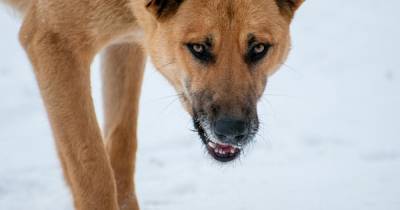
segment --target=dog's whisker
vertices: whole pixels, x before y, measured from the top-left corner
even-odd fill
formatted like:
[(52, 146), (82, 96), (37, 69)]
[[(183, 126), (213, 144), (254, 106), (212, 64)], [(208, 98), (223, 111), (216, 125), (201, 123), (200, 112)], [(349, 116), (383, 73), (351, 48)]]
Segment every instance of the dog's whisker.
[(293, 96), (282, 94), (276, 94), (264, 93), (263, 96), (279, 97), (291, 97)]
[(177, 62), (174, 60), (168, 63), (164, 64), (163, 63), (160, 67), (159, 65), (159, 68), (162, 69), (168, 66), (175, 64)]
[(179, 98), (185, 95), (182, 93), (177, 93), (179, 94), (168, 95), (170, 96), (165, 96), (153, 99), (156, 100), (164, 100), (177, 97)]
[(302, 75), (300, 71), (297, 70), (293, 67), (285, 63), (283, 63), (279, 64), (283, 67), (284, 67), (289, 70), (292, 71), (292, 72), (297, 74)]
[(170, 106), (179, 100), (178, 96), (177, 98), (174, 99), (164, 107), (161, 111), (161, 112), (165, 112)]

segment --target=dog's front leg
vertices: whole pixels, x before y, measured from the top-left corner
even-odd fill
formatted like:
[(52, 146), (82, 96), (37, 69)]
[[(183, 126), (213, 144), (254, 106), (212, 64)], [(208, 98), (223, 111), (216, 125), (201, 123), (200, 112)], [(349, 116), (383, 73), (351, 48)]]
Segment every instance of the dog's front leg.
[[(80, 42), (78, 46), (68, 40), (72, 38), (61, 33), (57, 33), (37, 25), (33, 22), (25, 22), (20, 33), (21, 43), (25, 48), (34, 68), (42, 96), (44, 100), (53, 131), (65, 174), (72, 191), (76, 209), (83, 210), (118, 210), (116, 187), (110, 163), (108, 159), (96, 118), (90, 90), (90, 64), (95, 53), (87, 42)], [(27, 21), (32, 20), (27, 17)]]
[(145, 55), (142, 48), (138, 45), (133, 43), (127, 43), (125, 44), (120, 44), (108, 47), (105, 52), (103, 58), (103, 81), (105, 117), (105, 135), (109, 154), (117, 185), (119, 205), (122, 210), (138, 210), (139, 208), (135, 193), (134, 177), (137, 142), (137, 125), (138, 107), (144, 67), (145, 59)]

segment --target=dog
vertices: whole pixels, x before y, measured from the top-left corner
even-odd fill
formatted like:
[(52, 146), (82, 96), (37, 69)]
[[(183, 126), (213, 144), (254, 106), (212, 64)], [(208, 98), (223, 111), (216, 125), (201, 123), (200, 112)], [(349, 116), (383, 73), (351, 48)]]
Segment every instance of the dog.
[[(269, 77), (278, 70), (290, 51), (290, 25), (295, 13), (304, 0), (67, 0), (1, 0), (19, 10), (24, 16), (19, 38), (32, 64), (50, 121), (65, 179), (72, 192), (75, 208), (79, 210), (138, 210), (139, 206), (136, 198), (134, 179), (137, 144), (137, 128), (138, 105), (146, 58), (148, 54), (158, 70), (176, 90), (185, 109), (192, 116), (195, 128), (209, 154), (217, 161), (226, 163), (236, 159), (247, 144), (251, 142), (258, 130), (257, 103), (264, 91)], [(104, 93), (105, 120), (104, 133), (102, 134), (95, 115), (90, 86), (90, 66), (94, 58), (101, 50), (103, 54), (102, 65)]]

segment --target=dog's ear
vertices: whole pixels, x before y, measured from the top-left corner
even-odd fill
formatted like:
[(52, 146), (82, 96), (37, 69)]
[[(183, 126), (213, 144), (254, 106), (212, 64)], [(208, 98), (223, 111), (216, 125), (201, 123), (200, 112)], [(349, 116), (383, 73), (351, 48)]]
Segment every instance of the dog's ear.
[(279, 8), (282, 15), (290, 21), (293, 17), (295, 12), (301, 5), (305, 0), (275, 0)]
[(179, 7), (182, 3), (185, 0), (147, 0), (146, 6), (148, 11), (152, 13), (158, 20), (163, 20), (169, 17), (170, 17), (176, 13)]

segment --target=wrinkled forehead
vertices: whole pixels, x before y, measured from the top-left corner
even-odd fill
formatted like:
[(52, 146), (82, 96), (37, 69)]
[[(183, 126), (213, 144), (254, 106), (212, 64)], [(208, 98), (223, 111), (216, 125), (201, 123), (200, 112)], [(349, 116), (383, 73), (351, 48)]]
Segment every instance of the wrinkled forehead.
[(253, 34), (257, 37), (263, 37), (270, 42), (278, 42), (280, 37), (286, 33), (289, 25), (281, 15), (277, 6), (274, 0), (191, 0), (185, 0), (173, 21), (175, 30), (179, 30), (178, 34), (182, 34), (184, 40), (196, 40), (208, 35), (221, 36), (228, 34), (231, 36), (235, 36), (241, 39), (246, 39), (249, 33)]

